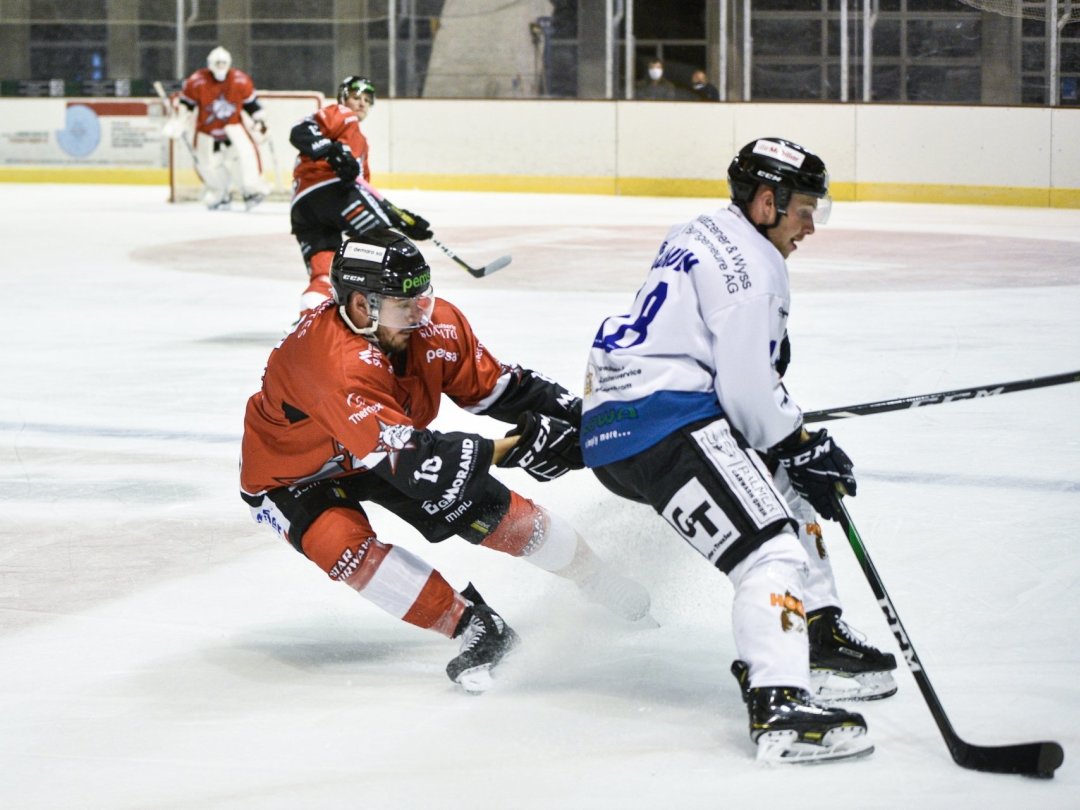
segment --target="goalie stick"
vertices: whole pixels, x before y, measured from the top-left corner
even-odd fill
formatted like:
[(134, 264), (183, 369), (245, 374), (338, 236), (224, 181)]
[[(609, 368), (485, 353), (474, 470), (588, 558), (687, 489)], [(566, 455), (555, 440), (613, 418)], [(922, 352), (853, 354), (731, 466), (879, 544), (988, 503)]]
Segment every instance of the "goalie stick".
[[(192, 160), (194, 169), (201, 182), (205, 182), (200, 166), (198, 156), (191, 144), (183, 134), (180, 134), (177, 139), (183, 142)], [(156, 92), (161, 99), (166, 113), (170, 118), (175, 115), (170, 101), (161, 81), (153, 81), (153, 86)]]
[(908, 666), (925, 700), (954, 761), (961, 767), (988, 772), (1014, 774), (1051, 779), (1064, 758), (1063, 748), (1057, 743), (1050, 741), (999, 746), (982, 746), (966, 742), (955, 732), (931, 684), (923, 666), (872, 562), (864, 544), (841, 498), (837, 494), (834, 505), (838, 518), (847, 535), (849, 542), (906, 660)]
[[(481, 267), (473, 267), (462, 259), (450, 248), (432, 236), (431, 241), (445, 254), (474, 277), (479, 278), (485, 277), (510, 264), (512, 257), (508, 255), (500, 257)], [(378, 200), (394, 211), (398, 216), (409, 224), (412, 224), (411, 217), (405, 212), (385, 199), (382, 194), (359, 176), (356, 181), (360, 186), (370, 193)]]
[(985, 398), (1013, 392), (1076, 382), (1080, 381), (1080, 370), (1065, 373), (1016, 381), (983, 386), (845, 406), (808, 412), (804, 413), (804, 422), (815, 423), (885, 412), (973, 399)]

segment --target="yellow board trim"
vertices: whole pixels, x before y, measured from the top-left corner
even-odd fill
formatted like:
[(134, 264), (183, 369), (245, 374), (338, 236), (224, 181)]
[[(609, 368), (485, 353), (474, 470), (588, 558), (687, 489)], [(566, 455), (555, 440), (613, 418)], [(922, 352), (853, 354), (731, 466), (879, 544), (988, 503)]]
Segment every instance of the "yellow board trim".
[(169, 186), (169, 171), (165, 168), (81, 167), (0, 167), (0, 182), (25, 183), (117, 184), (136, 185), (158, 185)]
[(1050, 189), (994, 186), (863, 183), (857, 185), (856, 199), (860, 201), (876, 201), (930, 203), (1017, 206), (1046, 207), (1050, 205)]
[[(577, 194), (671, 197), (696, 197), (726, 199), (728, 195), (727, 180), (629, 177), (558, 176), (401, 173), (378, 173), (374, 179), (376, 188), (454, 191)], [(1018, 206), (1080, 209), (1080, 189), (958, 185), (833, 182), (830, 189), (833, 200)], [(168, 169), (108, 167), (0, 167), (0, 182), (159, 185), (169, 185)], [(199, 184), (193, 171), (189, 182)]]

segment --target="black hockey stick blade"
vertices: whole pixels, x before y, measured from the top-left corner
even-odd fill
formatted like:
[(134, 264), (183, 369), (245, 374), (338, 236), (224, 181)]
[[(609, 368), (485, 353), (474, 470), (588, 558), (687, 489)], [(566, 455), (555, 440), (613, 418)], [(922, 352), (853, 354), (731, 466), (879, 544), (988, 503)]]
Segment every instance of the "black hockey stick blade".
[(804, 421), (808, 423), (816, 423), (897, 410), (909, 409), (966, 400), (986, 398), (1003, 394), (1076, 382), (1080, 382), (1080, 371), (1073, 371), (1064, 373), (1015, 381), (879, 401), (845, 406), (804, 413)]
[(982, 746), (969, 743), (960, 738), (953, 728), (890, 598), (878, 573), (841, 497), (837, 495), (833, 500), (834, 511), (846, 534), (857, 559), (896, 639), (907, 665), (956, 764), (965, 768), (987, 772), (1021, 775), (1042, 778), (1052, 778), (1056, 769), (1063, 763), (1064, 753), (1060, 744), (1051, 741), (1001, 746)]
[(511, 256), (507, 255), (498, 258), (484, 266), (478, 268), (472, 266), (459, 257), (454, 251), (434, 237), (432, 237), (432, 242), (444, 253), (455, 262), (476, 278), (481, 278), (490, 275), (511, 263)]
[(954, 744), (950, 745), (950, 751), (956, 763), (965, 768), (987, 772), (1024, 775), (1039, 778), (1052, 778), (1056, 769), (1064, 762), (1064, 750), (1058, 743), (1050, 741), (1003, 746), (980, 746), (967, 743), (957, 738)]

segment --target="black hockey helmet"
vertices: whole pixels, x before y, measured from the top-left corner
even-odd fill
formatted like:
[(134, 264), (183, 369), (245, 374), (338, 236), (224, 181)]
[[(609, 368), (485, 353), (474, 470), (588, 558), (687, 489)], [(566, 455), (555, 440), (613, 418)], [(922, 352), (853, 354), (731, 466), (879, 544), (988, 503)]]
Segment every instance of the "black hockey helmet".
[(742, 148), (729, 166), (728, 174), (731, 199), (745, 213), (759, 186), (763, 184), (774, 189), (778, 214), (785, 215), (792, 193), (799, 193), (823, 200), (819, 206), (822, 216), (814, 218), (822, 223), (826, 214), (829, 187), (828, 173), (821, 158), (798, 144), (777, 137), (765, 137), (751, 142)]
[(374, 105), (376, 97), (375, 87), (373, 83), (370, 79), (363, 77), (354, 75), (350, 75), (343, 79), (338, 88), (337, 99), (339, 104), (344, 104), (347, 97), (358, 97), (363, 94), (369, 94), (371, 98), (371, 104)]
[(366, 296), (372, 325), (362, 330), (349, 323), (359, 334), (373, 334), (380, 322), (394, 329), (412, 329), (425, 325), (429, 320), (434, 304), (430, 267), (414, 243), (406, 237), (388, 228), (371, 230), (344, 242), (338, 250), (331, 267), (330, 278), (335, 298), (344, 315), (350, 292), (360, 292)]

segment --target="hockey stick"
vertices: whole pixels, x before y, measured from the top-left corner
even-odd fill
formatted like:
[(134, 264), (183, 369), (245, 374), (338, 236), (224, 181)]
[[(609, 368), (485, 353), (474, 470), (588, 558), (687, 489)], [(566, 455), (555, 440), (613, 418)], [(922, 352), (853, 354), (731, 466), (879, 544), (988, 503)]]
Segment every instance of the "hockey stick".
[(451, 259), (463, 268), (471, 275), (476, 278), (481, 278), (487, 276), (508, 265), (511, 261), (511, 256), (505, 255), (494, 260), (486, 265), (478, 268), (470, 265), (459, 257), (454, 251), (434, 237), (432, 237), (432, 242)]
[(965, 400), (985, 398), (1013, 392), (1058, 385), (1080, 381), (1080, 370), (1065, 373), (1017, 381), (977, 387), (846, 406), (804, 413), (804, 423), (815, 423), (885, 412)]
[(1051, 741), (1000, 746), (982, 746), (969, 743), (960, 738), (951, 725), (879, 576), (841, 498), (836, 495), (834, 505), (839, 520), (847, 535), (849, 542), (894, 635), (898, 642), (907, 664), (921, 692), (955, 762), (962, 767), (987, 772), (1018, 774), (1043, 778), (1052, 778), (1055, 770), (1063, 763), (1064, 753), (1060, 744)]
[[(440, 250), (474, 277), (479, 278), (485, 277), (510, 264), (511, 256), (507, 255), (500, 257), (481, 267), (473, 267), (462, 259), (451, 249), (433, 236), (431, 240)], [(356, 183), (370, 193), (381, 203), (407, 224), (414, 224), (412, 217), (406, 212), (386, 200), (383, 195), (361, 177), (357, 177)]]
[(274, 190), (280, 193), (285, 191), (281, 181), (281, 173), (277, 159), (276, 150), (274, 145), (274, 141), (268, 129), (266, 130), (264, 143), (268, 148), (269, 154), (273, 168), (273, 179)]
[[(182, 133), (176, 139), (182, 141), (188, 152), (192, 160), (194, 169), (201, 182), (205, 183), (205, 179), (201, 170), (199, 160), (196, 152), (191, 144)], [(156, 92), (161, 99), (165, 110), (170, 119), (175, 114), (172, 110), (172, 106), (161, 81), (154, 81), (153, 86)]]

